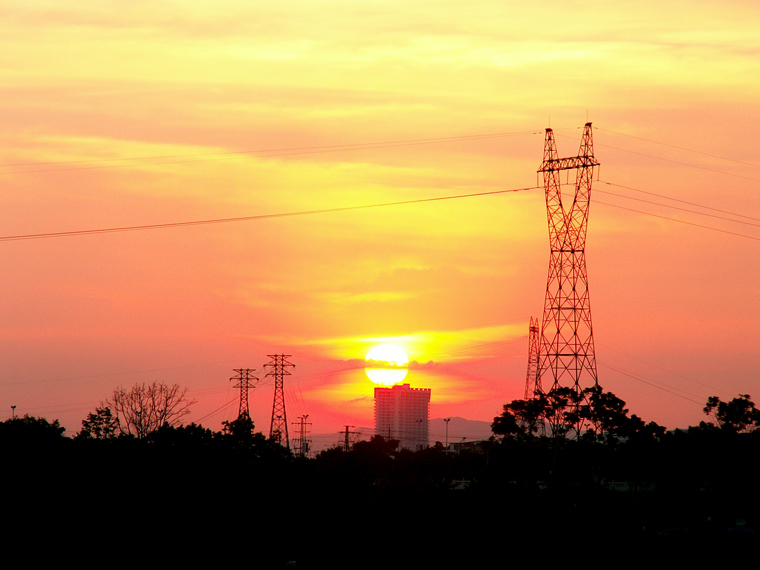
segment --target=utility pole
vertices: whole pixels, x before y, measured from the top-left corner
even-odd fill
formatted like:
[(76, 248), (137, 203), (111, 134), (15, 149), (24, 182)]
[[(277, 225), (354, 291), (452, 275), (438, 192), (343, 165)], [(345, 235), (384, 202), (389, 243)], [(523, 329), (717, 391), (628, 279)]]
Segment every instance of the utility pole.
[(267, 356), (272, 360), (263, 366), (271, 369), (265, 376), (273, 376), (275, 380), (275, 384), (272, 417), (270, 425), (270, 431), (269, 438), (283, 445), (289, 450), (290, 448), (288, 436), (288, 432), (284, 392), (284, 376), (291, 374), (287, 369), (296, 366), (286, 360), (292, 355), (276, 354)]
[[(550, 245), (550, 257), (536, 379), (537, 386), (552, 389), (563, 387), (572, 389), (580, 403), (585, 388), (598, 386), (598, 379), (593, 338), (585, 254), (585, 249), (591, 190), (594, 168), (600, 164), (594, 157), (591, 123), (585, 123), (578, 156), (559, 159), (552, 129), (546, 128), (543, 161), (538, 171), (543, 173)], [(575, 193), (571, 203), (562, 203), (560, 172), (564, 170), (576, 170)], [(580, 425), (576, 425), (576, 434), (580, 431)]]
[(448, 449), (448, 429), (451, 418), (444, 418), (445, 426), (445, 448)]
[(230, 379), (238, 382), (233, 386), (240, 389), (239, 408), (238, 420), (250, 420), (248, 395), (249, 389), (255, 388), (254, 383), (260, 380), (251, 374), (256, 369), (240, 369), (233, 369), (238, 374)]
[(310, 447), (310, 441), (306, 437), (306, 425), (311, 425), (311, 423), (307, 423), (308, 414), (298, 417), (299, 422), (293, 424), (299, 426), (299, 436), (296, 447), (298, 455), (301, 457), (307, 457)]

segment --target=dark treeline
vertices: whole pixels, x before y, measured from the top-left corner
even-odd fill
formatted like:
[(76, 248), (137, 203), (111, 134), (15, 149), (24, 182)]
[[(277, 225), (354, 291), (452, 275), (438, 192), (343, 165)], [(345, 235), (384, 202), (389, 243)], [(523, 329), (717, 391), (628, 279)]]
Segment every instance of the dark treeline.
[[(757, 544), (760, 504), (757, 467), (760, 455), (760, 419), (748, 395), (726, 402), (711, 397), (704, 409), (711, 421), (682, 430), (668, 431), (629, 415), (615, 396), (598, 390), (578, 406), (571, 400), (537, 403), (554, 414), (563, 409), (570, 429), (552, 428), (535, 411), (536, 401), (513, 401), (494, 419), (492, 440), (447, 451), (440, 443), (417, 453), (399, 449), (397, 441), (378, 437), (355, 443), (349, 451), (336, 447), (309, 458), (297, 457), (256, 430), (251, 420), (229, 422), (218, 432), (196, 425), (163, 425), (139, 437), (118, 431), (104, 408), (89, 416), (77, 437), (67, 437), (58, 422), (27, 416), (0, 422), (0, 451), (3, 462), (6, 513), (14, 522), (13, 532), (45, 538), (44, 544), (117, 555), (124, 561), (160, 557), (168, 559), (211, 557), (215, 564), (235, 563), (242, 548), (248, 565), (257, 568), (284, 566), (370, 568), (405, 562), (412, 567), (476, 567), (513, 564), (525, 552), (547, 562), (590, 553), (632, 560), (664, 547), (678, 554), (718, 552), (727, 559)], [(586, 428), (573, 437), (569, 433), (585, 422)]]

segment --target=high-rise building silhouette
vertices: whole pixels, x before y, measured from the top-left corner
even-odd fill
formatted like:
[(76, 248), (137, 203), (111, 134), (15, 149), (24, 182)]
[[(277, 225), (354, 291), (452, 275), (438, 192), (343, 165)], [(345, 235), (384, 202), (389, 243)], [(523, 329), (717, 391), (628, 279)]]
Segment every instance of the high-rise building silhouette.
[(411, 388), (409, 384), (400, 384), (390, 387), (376, 387), (374, 391), (375, 403), (375, 434), (388, 438), (399, 440), (402, 448), (416, 451), (427, 447), (429, 434), (429, 407), (431, 390), (422, 388)]

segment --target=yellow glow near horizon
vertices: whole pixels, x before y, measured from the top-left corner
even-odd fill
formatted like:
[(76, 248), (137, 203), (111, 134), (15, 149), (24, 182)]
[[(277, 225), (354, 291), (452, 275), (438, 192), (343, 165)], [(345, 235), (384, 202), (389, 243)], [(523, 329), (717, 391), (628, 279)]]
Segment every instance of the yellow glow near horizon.
[(371, 381), (379, 385), (389, 386), (400, 383), (407, 376), (408, 370), (407, 366), (409, 361), (408, 357), (404, 350), (397, 345), (390, 343), (384, 343), (373, 347), (367, 354), (365, 360), (372, 363), (380, 364), (380, 366), (375, 365), (365, 368), (365, 372)]

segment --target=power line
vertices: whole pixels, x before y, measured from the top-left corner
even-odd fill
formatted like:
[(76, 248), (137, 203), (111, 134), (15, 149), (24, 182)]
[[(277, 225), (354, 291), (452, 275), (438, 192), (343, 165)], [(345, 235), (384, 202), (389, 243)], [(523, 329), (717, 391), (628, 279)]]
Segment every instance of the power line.
[(194, 368), (212, 366), (220, 366), (220, 364), (212, 363), (201, 363), (189, 365), (135, 370), (121, 372), (113, 372), (105, 374), (88, 375), (42, 379), (27, 380), (4, 382), (0, 382), (0, 386), (24, 385), (36, 383), (51, 382), (64, 382), (84, 380), (92, 380), (110, 377), (127, 376), (135, 376), (160, 372), (183, 370)]
[[(719, 390), (721, 389), (714, 386), (700, 381), (690, 376), (686, 376), (663, 366), (645, 360), (641, 358), (608, 346), (604, 346), (604, 352), (615, 352), (618, 354), (637, 361), (651, 367), (653, 367), (667, 373), (671, 376), (678, 376), (681, 378), (690, 382), (694, 382), (712, 390)], [(695, 394), (691, 394), (697, 396)]]
[(112, 227), (94, 229), (5, 236), (0, 236), (0, 242), (77, 236), (173, 228), (250, 221), (310, 215), (341, 212), (384, 207), (414, 204), (500, 194), (537, 189), (535, 186), (514, 189), (500, 190), (426, 198), (351, 206), (309, 210), (237, 217), (199, 220), (180, 222)]
[[(617, 147), (602, 143), (598, 143), (596, 146), (607, 148), (636, 155), (671, 163), (707, 171), (719, 174), (756, 182), (760, 182), (760, 179), (729, 172), (672, 159)], [(672, 146), (676, 148), (725, 160), (733, 160), (727, 158), (700, 152), (664, 143), (657, 143), (666, 146)], [(753, 167), (758, 167), (758, 165), (739, 161), (733, 161)]]
[(752, 236), (701, 224), (691, 222), (687, 221), (642, 211), (618, 205), (595, 200), (595, 203), (628, 211), (657, 218), (675, 222), (695, 227), (697, 227), (748, 239), (758, 241), (760, 241), (760, 237)]
[[(686, 400), (699, 405), (703, 405), (703, 403), (686, 396), (673, 390), (678, 390), (677, 388), (669, 389), (663, 386), (639, 376), (602, 362), (597, 362), (602, 366), (611, 369), (618, 373), (634, 379), (638, 381)], [(685, 393), (694, 396), (693, 394), (680, 390)]]
[(230, 407), (236, 403), (237, 403), (237, 399), (232, 399), (215, 409), (201, 417), (195, 420), (198, 424), (212, 416), (213, 416), (222, 411), (226, 408)]
[[(374, 142), (316, 146), (294, 147), (237, 151), (226, 151), (180, 155), (151, 155), (132, 157), (40, 162), (1, 164), (0, 168), (10, 168), (40, 166), (93, 165), (68, 168), (49, 168), (30, 170), (7, 171), (10, 173), (31, 173), (126, 167), (143, 165), (148, 166), (195, 162), (207, 158), (217, 158), (234, 156), (255, 155), (264, 158), (311, 154), (390, 148), (454, 142), (464, 142), (514, 136), (541, 134), (537, 131), (517, 131), (513, 132), (465, 135), (458, 135), (443, 137), (415, 139), (408, 139)], [(125, 162), (127, 161), (138, 164), (117, 164), (95, 165), (104, 162)]]
[(653, 155), (630, 150), (603, 144), (600, 143), (598, 146), (629, 153), (666, 162), (703, 170), (719, 174), (756, 182), (760, 182), (760, 179), (733, 173), (727, 172), (709, 167), (696, 165), (681, 161), (666, 158)]
[[(744, 238), (759, 241), (758, 237), (697, 223), (643, 211), (601, 201), (594, 200), (599, 204), (674, 222), (719, 232)], [(653, 192), (605, 181), (599, 181), (600, 183), (625, 189), (700, 208), (707, 210), (758, 222), (760, 222), (760, 218), (741, 214), (671, 197)], [(677, 210), (731, 222), (758, 227), (760, 224), (738, 220), (670, 205), (640, 199), (601, 190), (597, 190), (596, 192)]]
[[(390, 202), (331, 208), (227, 218), (209, 219), (142, 225), (112, 227), (81, 230), (0, 236), (0, 242), (66, 237), (173, 228), (261, 220), (339, 212), (441, 201), (539, 189), (538, 187), (526, 187), (514, 189), (501, 190)], [(594, 200), (599, 204), (692, 226), (759, 241), (760, 238), (714, 227), (669, 217), (605, 202)], [(740, 214), (674, 198), (663, 195), (605, 181), (601, 183), (647, 194), (709, 210), (719, 212), (760, 222), (760, 218)], [(601, 190), (596, 191), (601, 193), (692, 213), (753, 226), (759, 225), (709, 214), (635, 198)]]
[(626, 199), (673, 209), (685, 212), (709, 217), (725, 221), (747, 225), (756, 227), (760, 227), (760, 223), (754, 223), (749, 221), (737, 220), (723, 216), (698, 211), (671, 205), (656, 202), (639, 198), (632, 197), (596, 189), (596, 192)]
[[(253, 154), (259, 154), (265, 157), (293, 154), (335, 152), (346, 150), (370, 149), (474, 140), (530, 134), (541, 134), (536, 131), (515, 131), (498, 133), (465, 135), (432, 138), (410, 139), (348, 144), (221, 152), (190, 155), (168, 155), (52, 162), (22, 163), (1, 165), (6, 167), (21, 166), (85, 164), (108, 161), (136, 161), (143, 160), (188, 159)], [(505, 190), (363, 205), (262, 215), (131, 226), (112, 227), (72, 231), (0, 236), (0, 241), (10, 241), (109, 233), (248, 221), (336, 212), (428, 202), (528, 190), (535, 188), (522, 188), (511, 190)], [(735, 213), (626, 186), (604, 181), (599, 181), (605, 184), (650, 195), (716, 212), (760, 222), (760, 218)], [(601, 204), (655, 217), (751, 239), (757, 238), (725, 230), (610, 204), (599, 202)], [(741, 163), (758, 168), (757, 165), (653, 140), (595, 127), (599, 130), (717, 158)], [(597, 190), (598, 192), (660, 206), (678, 209), (685, 212), (708, 216), (708, 214)], [(737, 175), (695, 165), (653, 156), (657, 159), (664, 160), (732, 176)], [(757, 225), (712, 215), (716, 219), (751, 225)], [(637, 154), (643, 154), (623, 149), (616, 149)]]
[(660, 194), (628, 186), (617, 184), (607, 181), (603, 181), (599, 180), (598, 182), (604, 184), (645, 194), (658, 197), (676, 202), (701, 208), (717, 212), (731, 215), (757, 221), (760, 221), (760, 218), (745, 215), (700, 204), (693, 202), (675, 198)]
[[(111, 227), (81, 230), (0, 236), (0, 242), (68, 237), (173, 228), (271, 219), (340, 212), (432, 202), (516, 192), (539, 189), (539, 187), (524, 187), (514, 189), (500, 190), (389, 202), (330, 208), (226, 218), (209, 219), (153, 224)], [(760, 240), (760, 238), (705, 225), (651, 213), (601, 201), (595, 200), (599, 204), (705, 229), (754, 240)], [(670, 197), (660, 194), (613, 183), (608, 181), (600, 181), (600, 183), (647, 194), (709, 210), (719, 212), (760, 222), (760, 218), (740, 214)], [(601, 190), (596, 191), (601, 193), (692, 213), (753, 226), (759, 225), (668, 205), (634, 198)]]
[(595, 129), (610, 133), (660, 145), (697, 154), (709, 157), (736, 163), (756, 168), (760, 168), (760, 165), (727, 157), (693, 149), (642, 137), (598, 127), (594, 127)]

